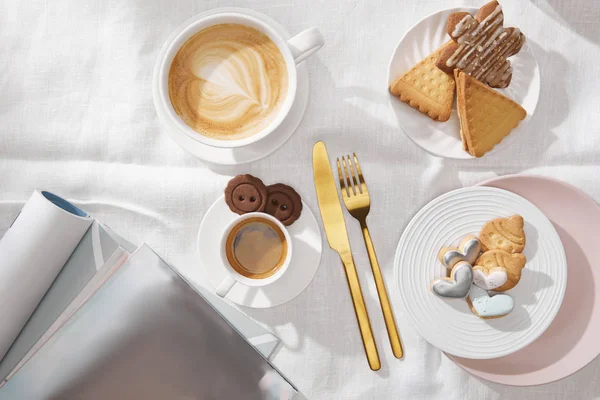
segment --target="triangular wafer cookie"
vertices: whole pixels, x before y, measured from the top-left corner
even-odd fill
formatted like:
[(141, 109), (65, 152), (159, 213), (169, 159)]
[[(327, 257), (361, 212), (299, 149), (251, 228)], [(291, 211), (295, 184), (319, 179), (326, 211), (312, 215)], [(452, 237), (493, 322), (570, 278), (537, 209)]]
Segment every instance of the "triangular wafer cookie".
[(448, 120), (451, 114), (455, 85), (452, 75), (442, 71), (435, 66), (436, 60), (445, 47), (454, 42), (450, 41), (428, 56), (395, 81), (389, 88), (390, 92), (404, 102), (435, 120), (443, 122)]
[(499, 143), (518, 125), (520, 121), (526, 117), (526, 110), (517, 103), (465, 73), (456, 70), (454, 71), (457, 88), (457, 109), (460, 123), (463, 145), (470, 154), (476, 157), (481, 157)]

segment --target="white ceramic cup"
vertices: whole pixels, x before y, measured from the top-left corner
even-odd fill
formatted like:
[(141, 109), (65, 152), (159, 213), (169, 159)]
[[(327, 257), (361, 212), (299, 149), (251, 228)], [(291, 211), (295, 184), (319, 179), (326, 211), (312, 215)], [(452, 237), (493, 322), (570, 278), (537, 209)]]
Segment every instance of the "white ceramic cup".
[[(290, 264), (292, 255), (292, 243), (290, 235), (284, 225), (278, 220), (272, 216), (264, 213), (256, 212), (241, 215), (231, 222), (224, 231), (220, 244), (220, 251), (221, 259), (227, 270), (228, 274), (216, 288), (216, 294), (224, 298), (237, 281), (245, 285), (253, 287), (259, 287), (271, 284), (281, 278), (288, 268)], [(265, 278), (258, 279), (246, 277), (235, 271), (228, 261), (226, 253), (226, 243), (229, 235), (233, 228), (243, 221), (250, 218), (261, 218), (269, 221), (275, 224), (283, 232), (287, 245), (287, 253), (284, 261), (281, 267), (272, 275)]]
[[(166, 45), (166, 50), (159, 64), (158, 94), (166, 113), (169, 125), (180, 130), (193, 139), (206, 145), (224, 148), (234, 148), (246, 146), (256, 142), (272, 134), (283, 121), (291, 109), (296, 95), (297, 83), (297, 65), (318, 51), (324, 44), (323, 37), (317, 28), (309, 28), (290, 39), (286, 40), (268, 24), (256, 18), (243, 14), (231, 12), (227, 12), (198, 18), (193, 18), (187, 22), (171, 36)], [(288, 88), (286, 97), (277, 115), (271, 123), (262, 130), (246, 138), (234, 140), (218, 140), (203, 135), (195, 131), (184, 122), (175, 111), (170, 101), (168, 91), (168, 74), (174, 57), (185, 42), (196, 33), (211, 26), (227, 23), (231, 23), (249, 26), (258, 30), (267, 35), (278, 47), (286, 63), (288, 74)]]

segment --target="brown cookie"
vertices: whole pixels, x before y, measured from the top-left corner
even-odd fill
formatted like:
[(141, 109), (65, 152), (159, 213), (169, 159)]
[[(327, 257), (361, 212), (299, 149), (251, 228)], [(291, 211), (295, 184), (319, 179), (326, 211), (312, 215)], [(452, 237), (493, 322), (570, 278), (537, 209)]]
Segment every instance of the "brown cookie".
[(397, 97), (403, 102), (418, 110), (422, 113), (437, 121), (446, 121), (450, 118), (454, 96), (455, 88), (455, 83), (452, 75), (441, 71), (435, 65), (436, 59), (446, 52), (451, 50), (446, 50), (448, 46), (457, 46), (453, 41), (449, 41), (417, 64), (407, 72), (396, 80), (389, 88), (390, 93)]
[(483, 226), (479, 238), (482, 244), (483, 251), (497, 249), (504, 250), (510, 253), (520, 253), (524, 250), (526, 243), (526, 238), (524, 230), (524, 219), (519, 215), (515, 215), (508, 218), (498, 218), (488, 222)]
[(300, 195), (291, 187), (284, 184), (278, 183), (267, 187), (268, 195), (265, 213), (269, 214), (281, 221), (283, 225), (288, 226), (295, 222), (300, 217), (302, 209), (302, 203)]
[(516, 28), (505, 28), (502, 8), (498, 2), (494, 0), (482, 7), (475, 16), (465, 12), (451, 13), (448, 19), (447, 32), (455, 44), (444, 51), (437, 59), (436, 66), (449, 74), (456, 68), (493, 88), (505, 88), (510, 84), (512, 76), (512, 67), (508, 58), (516, 54), (520, 51), (526, 40), (524, 35)]
[(526, 264), (526, 257), (519, 253), (512, 254), (503, 250), (496, 249), (484, 252), (476, 261), (474, 267), (487, 272), (491, 271), (497, 267), (504, 267), (507, 271), (507, 281), (501, 286), (495, 289), (496, 292), (501, 292), (509, 290), (518, 284), (521, 278), (521, 273)]
[(248, 174), (243, 175), (239, 175), (231, 179), (225, 189), (225, 200), (230, 209), (235, 213), (240, 215), (252, 212), (263, 212), (267, 203), (267, 188), (260, 179)]

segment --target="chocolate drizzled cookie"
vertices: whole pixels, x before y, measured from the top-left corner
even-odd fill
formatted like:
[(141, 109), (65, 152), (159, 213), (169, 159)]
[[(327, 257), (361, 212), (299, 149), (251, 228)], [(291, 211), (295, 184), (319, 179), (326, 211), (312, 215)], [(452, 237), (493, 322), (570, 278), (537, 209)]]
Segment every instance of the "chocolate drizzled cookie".
[(454, 69), (458, 69), (495, 88), (504, 88), (508, 86), (512, 77), (512, 67), (510, 62), (507, 58), (518, 53), (525, 42), (525, 36), (516, 28), (503, 28), (504, 18), (501, 5), (496, 1), (491, 1), (480, 9), (475, 17), (466, 12), (451, 13), (448, 19), (447, 32), (454, 42), (443, 51), (436, 62), (436, 66), (446, 72), (451, 73)]

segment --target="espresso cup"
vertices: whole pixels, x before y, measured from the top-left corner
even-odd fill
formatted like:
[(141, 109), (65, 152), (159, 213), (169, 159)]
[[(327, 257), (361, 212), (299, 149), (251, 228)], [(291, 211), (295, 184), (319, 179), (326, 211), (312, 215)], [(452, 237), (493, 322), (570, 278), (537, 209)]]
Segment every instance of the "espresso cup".
[[(318, 51), (324, 43), (321, 33), (315, 28), (310, 28), (287, 40), (282, 37), (277, 31), (264, 20), (240, 13), (232, 12), (225, 12), (202, 17), (197, 17), (187, 22), (176, 32), (172, 36), (166, 44), (166, 49), (158, 65), (158, 96), (163, 108), (166, 112), (166, 118), (172, 127), (181, 131), (196, 141), (210, 146), (224, 148), (236, 148), (246, 146), (263, 139), (274, 132), (286, 118), (293, 104), (297, 90), (297, 65)], [(277, 109), (269, 116), (268, 123), (249, 136), (241, 138), (226, 139), (210, 137), (193, 129), (180, 115), (171, 101), (169, 89), (169, 75), (172, 64), (179, 51), (186, 42), (196, 34), (214, 26), (225, 24), (234, 24), (253, 28), (265, 35), (273, 42), (279, 51), (287, 69), (287, 89), (281, 102), (277, 104)]]
[(292, 243), (290, 235), (282, 223), (271, 215), (257, 212), (240, 215), (227, 226), (223, 234), (220, 245), (220, 251), (221, 259), (227, 270), (227, 275), (216, 288), (216, 294), (224, 298), (236, 282), (253, 287), (261, 287), (272, 283), (281, 278), (288, 268), (292, 257)]

